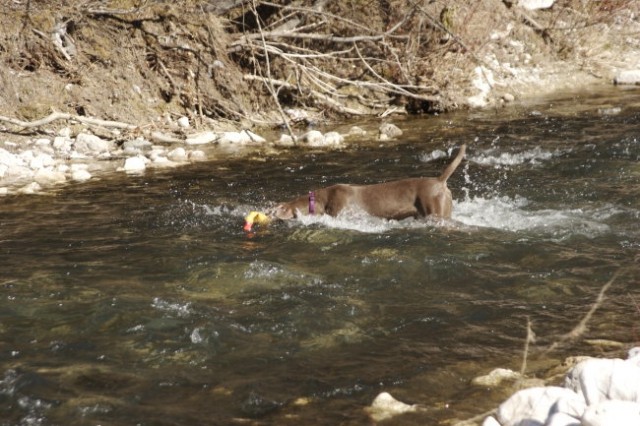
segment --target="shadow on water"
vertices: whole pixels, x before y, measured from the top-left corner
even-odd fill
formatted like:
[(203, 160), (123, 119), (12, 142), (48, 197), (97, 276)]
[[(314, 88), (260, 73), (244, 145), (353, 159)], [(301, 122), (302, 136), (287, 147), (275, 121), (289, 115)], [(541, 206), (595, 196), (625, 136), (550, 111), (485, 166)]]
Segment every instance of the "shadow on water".
[[(433, 424), (449, 419), (471, 417), (494, 406), (507, 391), (469, 387), (469, 380), (496, 367), (519, 369), (528, 318), (539, 336), (529, 363), (530, 375), (541, 375), (568, 354), (616, 353), (638, 341), (637, 255), (640, 242), (638, 189), (640, 146), (635, 136), (640, 108), (630, 91), (523, 107), (510, 113), (478, 112), (400, 121), (404, 138), (389, 144), (354, 140), (343, 150), (326, 152), (293, 149), (278, 155), (256, 153), (248, 158), (230, 158), (187, 168), (126, 178), (115, 177), (70, 187), (52, 196), (4, 197), (0, 212), (3, 297), (0, 302), (0, 414), (5, 424), (367, 424), (364, 408), (383, 390), (406, 402), (423, 404), (427, 411), (402, 416), (388, 424)], [(409, 176), (438, 175), (460, 143), (469, 143), (467, 160), (449, 181), (455, 200), (453, 221), (387, 221), (352, 213), (335, 218), (309, 218), (293, 223), (275, 223), (248, 236), (241, 229), (244, 214), (337, 182), (370, 183)], [(619, 278), (583, 338), (553, 353), (543, 355), (543, 349), (575, 325), (594, 301), (601, 287), (621, 266), (633, 270)], [(589, 338), (621, 342), (620, 346), (590, 347)]]

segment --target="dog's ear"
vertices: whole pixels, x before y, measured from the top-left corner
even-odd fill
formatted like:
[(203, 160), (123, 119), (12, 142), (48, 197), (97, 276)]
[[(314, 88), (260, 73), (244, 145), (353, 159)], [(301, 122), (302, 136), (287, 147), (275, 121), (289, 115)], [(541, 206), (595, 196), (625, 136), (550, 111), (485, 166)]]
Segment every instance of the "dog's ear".
[(277, 218), (283, 220), (287, 220), (292, 219), (296, 217), (295, 213), (291, 207), (286, 205), (287, 204), (281, 204), (277, 206), (276, 206), (274, 210), (273, 215)]

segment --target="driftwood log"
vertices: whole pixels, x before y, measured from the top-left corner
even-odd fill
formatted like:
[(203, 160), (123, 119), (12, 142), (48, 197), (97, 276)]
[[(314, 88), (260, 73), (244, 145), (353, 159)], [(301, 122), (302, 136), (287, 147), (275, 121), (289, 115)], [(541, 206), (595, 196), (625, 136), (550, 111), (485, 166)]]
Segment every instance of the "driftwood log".
[(113, 129), (137, 131), (149, 139), (159, 143), (183, 143), (185, 139), (176, 137), (159, 131), (148, 130), (140, 126), (118, 121), (113, 121), (58, 112), (54, 112), (43, 118), (32, 121), (25, 121), (14, 118), (4, 116), (0, 116), (0, 122), (7, 123), (23, 129), (30, 129), (42, 127), (56, 121), (65, 121), (76, 122), (104, 129)]

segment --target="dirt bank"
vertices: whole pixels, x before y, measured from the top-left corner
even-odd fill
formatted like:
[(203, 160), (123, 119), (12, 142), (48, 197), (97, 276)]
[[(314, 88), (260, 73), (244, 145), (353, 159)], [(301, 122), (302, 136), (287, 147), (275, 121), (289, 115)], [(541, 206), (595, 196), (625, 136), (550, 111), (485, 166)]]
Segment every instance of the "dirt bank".
[[(578, 0), (492, 0), (469, 2), (462, 0), (371, 0), (294, 2), (287, 0), (185, 0), (173, 3), (150, 0), (28, 0), (2, 3), (0, 21), (4, 29), (0, 37), (0, 130), (15, 155), (26, 141), (32, 143), (43, 135), (55, 136), (62, 130), (72, 143), (78, 134), (91, 132), (120, 146), (127, 141), (142, 139), (158, 143), (181, 145), (193, 132), (217, 131), (208, 141), (215, 141), (223, 130), (284, 126), (290, 134), (300, 134), (307, 123), (361, 116), (442, 112), (458, 108), (494, 106), (564, 90), (610, 83), (617, 71), (640, 67), (640, 4), (631, 0), (584, 1)], [(53, 111), (63, 113), (65, 118), (38, 123)], [(545, 9), (530, 9), (544, 2)]]

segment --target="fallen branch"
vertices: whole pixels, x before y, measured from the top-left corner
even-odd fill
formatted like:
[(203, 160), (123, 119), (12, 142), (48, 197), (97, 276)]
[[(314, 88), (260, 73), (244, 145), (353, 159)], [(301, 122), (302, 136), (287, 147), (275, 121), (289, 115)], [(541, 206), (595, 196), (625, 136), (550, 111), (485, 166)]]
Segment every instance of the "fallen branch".
[(0, 116), (0, 122), (5, 122), (24, 129), (41, 127), (56, 121), (62, 120), (82, 123), (83, 124), (104, 128), (128, 130), (137, 130), (152, 140), (163, 143), (184, 143), (183, 139), (178, 138), (156, 131), (148, 131), (143, 129), (139, 126), (123, 122), (105, 120), (58, 112), (54, 112), (49, 115), (38, 120), (30, 121), (25, 121), (14, 118), (4, 116)]
[(620, 269), (615, 272), (608, 282), (601, 288), (596, 300), (592, 305), (590, 309), (576, 326), (568, 333), (560, 337), (560, 339), (552, 344), (544, 353), (548, 353), (554, 350), (566, 342), (575, 340), (584, 334), (587, 330), (587, 325), (594, 314), (601, 306), (604, 301), (606, 292), (622, 273), (624, 271)]
[[(368, 114), (369, 113), (344, 106), (334, 99), (326, 95), (312, 89), (306, 89), (313, 98), (318, 102), (328, 107), (333, 110), (343, 114), (347, 114), (359, 116)], [(274, 84), (278, 86), (293, 90), (297, 90), (298, 86), (292, 84), (285, 81), (275, 79), (271, 79), (271, 84)], [(267, 79), (264, 77), (252, 75), (245, 75), (243, 78), (248, 81), (259, 81), (265, 83)]]
[(284, 112), (278, 98), (277, 94), (273, 85), (273, 81), (271, 77), (271, 72), (269, 55), (261, 24), (260, 23), (260, 17), (258, 14), (256, 7), (255, 0), (252, 0), (252, 11), (256, 19), (258, 26), (265, 54), (265, 58), (267, 71), (267, 78), (263, 80), (275, 102), (284, 124), (286, 127), (290, 136), (295, 143), (296, 139), (297, 139), (289, 123), (288, 118)]

